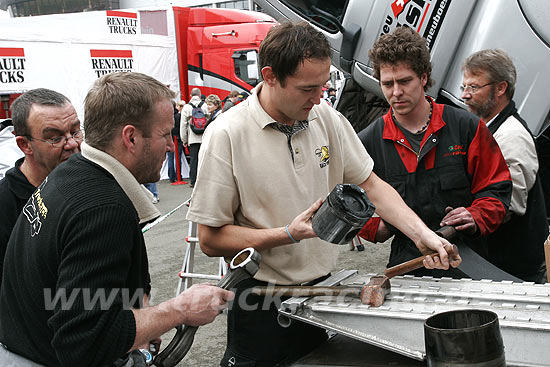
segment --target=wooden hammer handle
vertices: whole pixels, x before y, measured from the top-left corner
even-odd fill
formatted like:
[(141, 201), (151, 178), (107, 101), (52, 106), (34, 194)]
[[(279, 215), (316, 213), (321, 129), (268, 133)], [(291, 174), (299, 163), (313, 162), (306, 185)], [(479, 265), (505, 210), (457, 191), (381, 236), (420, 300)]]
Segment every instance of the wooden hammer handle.
[[(432, 256), (439, 254), (436, 252), (429, 253), (431, 254), (421, 256), (403, 263), (386, 269), (383, 274), (390, 278), (405, 274), (423, 267), (423, 261), (427, 255)], [(434, 232), (440, 236), (450, 241), (454, 238), (457, 232), (455, 228), (451, 226), (444, 226)]]
[(388, 278), (391, 278), (397, 276), (405, 274), (423, 267), (423, 260), (429, 255), (431, 256), (439, 254), (436, 251), (427, 255), (422, 255), (422, 256), (416, 258), (394, 266), (386, 269), (383, 274)]

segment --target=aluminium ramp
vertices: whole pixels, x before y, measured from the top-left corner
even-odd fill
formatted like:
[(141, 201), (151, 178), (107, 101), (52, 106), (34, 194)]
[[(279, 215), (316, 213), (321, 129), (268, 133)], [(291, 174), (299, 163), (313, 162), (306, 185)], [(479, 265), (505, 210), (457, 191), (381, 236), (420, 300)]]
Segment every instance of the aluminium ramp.
[[(362, 304), (358, 298), (348, 297), (332, 297), (292, 298), (282, 303), (279, 310), (282, 320), (286, 317), (316, 325), (333, 331), (418, 360), (425, 359), (423, 323), (425, 319), (437, 313), (459, 309), (486, 309), (495, 312), (498, 316), (504, 344), (507, 364), (511, 366), (550, 366), (550, 284), (514, 283), (508, 281), (498, 282), (487, 280), (476, 281), (468, 279), (460, 279), (402, 276), (391, 279), (391, 293), (387, 297), (383, 306), (377, 308)], [(368, 283), (372, 274), (364, 275), (358, 274), (331, 281), (332, 277), (326, 280), (323, 285), (348, 285), (360, 287)]]

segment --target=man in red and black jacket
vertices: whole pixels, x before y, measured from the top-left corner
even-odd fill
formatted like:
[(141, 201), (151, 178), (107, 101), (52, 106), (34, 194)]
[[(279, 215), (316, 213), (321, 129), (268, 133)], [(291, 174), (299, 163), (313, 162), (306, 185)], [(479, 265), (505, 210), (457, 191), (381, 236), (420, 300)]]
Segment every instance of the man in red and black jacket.
[[(375, 77), (379, 79), (382, 91), (391, 107), (387, 114), (376, 120), (358, 135), (374, 161), (374, 172), (397, 190), (406, 202), (432, 230), (445, 225), (454, 226), (461, 235), (455, 242), (463, 242), (484, 256), (486, 250), (483, 237), (495, 231), (503, 221), (510, 203), (512, 185), (509, 171), (498, 145), (484, 123), (467, 111), (436, 103), (424, 93), (432, 85), (430, 55), (424, 39), (416, 32), (406, 27), (400, 27), (391, 34), (380, 37), (369, 52), (369, 56), (373, 63)], [(374, 218), (361, 230), (360, 235), (370, 241), (384, 241), (394, 234), (388, 266), (393, 266), (421, 255), (412, 241), (379, 218)], [(423, 269), (413, 273), (417, 275), (428, 275), (461, 277), (462, 273), (456, 269), (443, 273)]]

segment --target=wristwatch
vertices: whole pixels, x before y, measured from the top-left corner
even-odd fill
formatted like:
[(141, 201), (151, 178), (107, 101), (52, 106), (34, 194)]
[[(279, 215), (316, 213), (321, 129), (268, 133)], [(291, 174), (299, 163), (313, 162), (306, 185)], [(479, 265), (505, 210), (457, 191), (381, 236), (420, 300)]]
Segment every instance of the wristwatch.
[(139, 349), (139, 352), (142, 353), (145, 358), (145, 361), (147, 365), (150, 365), (152, 363), (153, 359), (153, 357), (149, 350), (145, 349)]

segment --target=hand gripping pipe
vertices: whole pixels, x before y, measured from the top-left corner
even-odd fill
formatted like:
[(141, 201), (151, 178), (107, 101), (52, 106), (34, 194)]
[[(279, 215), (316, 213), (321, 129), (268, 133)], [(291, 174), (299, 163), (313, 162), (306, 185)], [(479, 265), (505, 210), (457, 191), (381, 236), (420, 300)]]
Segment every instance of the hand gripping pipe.
[[(258, 271), (261, 258), (260, 254), (252, 248), (246, 248), (241, 251), (231, 260), (229, 271), (220, 281), (217, 286), (224, 289), (229, 289), (233, 288), (241, 281), (251, 277)], [(174, 367), (183, 359), (189, 350), (193, 342), (195, 334), (198, 328), (194, 326), (181, 325), (176, 328), (177, 331), (174, 337), (166, 348), (155, 357), (153, 364), (158, 367)]]

